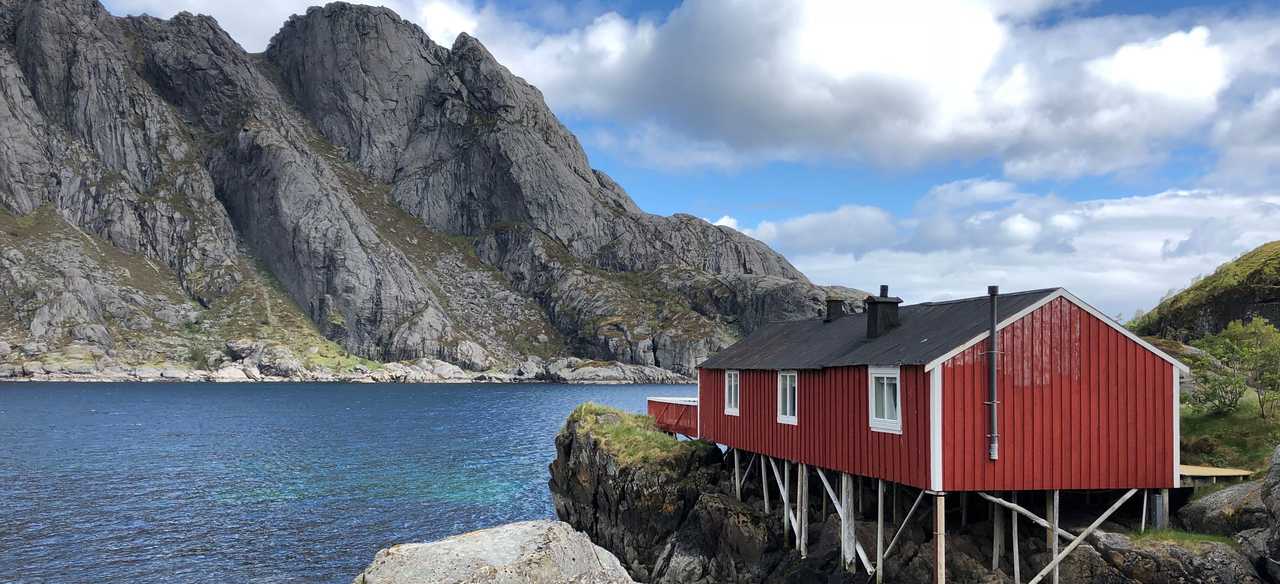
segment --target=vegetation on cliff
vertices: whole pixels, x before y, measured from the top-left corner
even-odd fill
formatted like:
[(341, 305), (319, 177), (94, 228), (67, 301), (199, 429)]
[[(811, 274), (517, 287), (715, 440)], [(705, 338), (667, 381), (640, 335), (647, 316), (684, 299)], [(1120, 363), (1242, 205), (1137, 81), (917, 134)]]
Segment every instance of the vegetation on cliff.
[(1257, 315), (1265, 316), (1275, 321), (1280, 312), (1280, 241), (1274, 241), (1255, 248), (1236, 259), (1219, 266), (1212, 274), (1198, 279), (1186, 288), (1163, 299), (1158, 306), (1134, 319), (1129, 326), (1143, 335), (1157, 335), (1168, 339), (1185, 340), (1198, 338), (1221, 331), (1230, 321)]
[(577, 407), (568, 418), (565, 427), (576, 426), (577, 431), (584, 432), (594, 437), (602, 449), (612, 455), (620, 466), (652, 465), (659, 468), (668, 466), (672, 462), (686, 457), (699, 448), (706, 448), (708, 444), (691, 441), (682, 441), (657, 429), (652, 417), (628, 413), (618, 409), (590, 402), (586, 402)]

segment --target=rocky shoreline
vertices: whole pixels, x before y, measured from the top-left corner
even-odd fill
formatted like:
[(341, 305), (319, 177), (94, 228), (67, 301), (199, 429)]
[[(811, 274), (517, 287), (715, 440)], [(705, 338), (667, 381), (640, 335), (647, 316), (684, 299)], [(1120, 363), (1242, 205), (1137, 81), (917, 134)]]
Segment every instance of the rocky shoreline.
[[(840, 565), (839, 523), (831, 508), (822, 509), (820, 492), (812, 496), (809, 555), (803, 559), (783, 538), (776, 500), (772, 515), (764, 512), (758, 480), (746, 482), (741, 502), (732, 494), (732, 468), (718, 448), (708, 443), (650, 440), (641, 459), (624, 450), (636, 446), (635, 431), (626, 445), (609, 428), (639, 423), (636, 417), (599, 408), (579, 408), (556, 439), (557, 457), (550, 467), (550, 487), (558, 518), (589, 535), (593, 542), (615, 554), (635, 580), (657, 584), (825, 582), (866, 582), (866, 573), (850, 574)], [(1277, 582), (1269, 567), (1275, 565), (1280, 516), (1280, 458), (1267, 479), (1252, 490), (1243, 487), (1240, 498), (1251, 511), (1248, 520), (1222, 522), (1227, 526), (1215, 536), (1164, 537), (1157, 532), (1141, 538), (1128, 520), (1107, 523), (1061, 564), (1061, 583), (1110, 582), (1178, 583), (1189, 582)], [(948, 535), (947, 574), (951, 582), (1012, 582), (1008, 553), (999, 570), (990, 570), (992, 528), (984, 506), (970, 505), (969, 521)], [(934, 572), (929, 511), (904, 524), (901, 541), (885, 561), (885, 582), (930, 583)], [(1022, 539), (1022, 577), (1033, 575), (1051, 558), (1041, 531), (1032, 530)], [(874, 515), (858, 520), (858, 537), (865, 549), (874, 549)], [(898, 508), (887, 516), (904, 517), (913, 496), (896, 497)], [(1065, 529), (1076, 532), (1083, 526), (1068, 522)], [(1216, 506), (1212, 497), (1203, 497), (1204, 505)], [(1218, 514), (1235, 515), (1234, 507)]]
[(0, 341), (0, 382), (206, 382), (229, 383), (271, 382), (380, 383), (557, 383), (580, 384), (692, 384), (691, 378), (658, 367), (572, 358), (549, 360), (529, 356), (517, 365), (502, 368), (494, 367), (479, 371), (469, 370), (439, 359), (419, 359), (414, 361), (385, 363), (363, 362), (339, 368), (310, 364), (285, 347), (246, 340), (226, 342), (225, 355), (205, 368), (168, 362), (138, 365), (120, 364), (102, 351), (90, 346), (61, 351), (55, 355), (42, 351), (40, 345), (29, 345), (15, 349)]

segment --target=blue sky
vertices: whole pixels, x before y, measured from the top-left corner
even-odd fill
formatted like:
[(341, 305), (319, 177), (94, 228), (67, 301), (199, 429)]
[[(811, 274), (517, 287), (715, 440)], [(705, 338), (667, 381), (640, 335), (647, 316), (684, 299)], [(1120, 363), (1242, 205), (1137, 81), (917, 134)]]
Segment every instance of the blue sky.
[[(542, 89), (550, 106), (580, 138), (594, 165), (610, 174), (650, 213), (688, 213), (740, 230), (771, 244), (817, 282), (871, 289), (885, 282), (911, 301), (981, 294), (989, 282), (1011, 289), (1064, 285), (1109, 313), (1129, 315), (1244, 251), (1279, 236), (1280, 204), (1280, 7), (1261, 2), (1135, 2), (1063, 0), (955, 0), (888, 3), (820, 0), (382, 0), (446, 47), (460, 31), (474, 34), (507, 66)], [(211, 14), (249, 50), (261, 50), (286, 15), (306, 9), (307, 0), (109, 0), (112, 11), (167, 16), (182, 9)]]

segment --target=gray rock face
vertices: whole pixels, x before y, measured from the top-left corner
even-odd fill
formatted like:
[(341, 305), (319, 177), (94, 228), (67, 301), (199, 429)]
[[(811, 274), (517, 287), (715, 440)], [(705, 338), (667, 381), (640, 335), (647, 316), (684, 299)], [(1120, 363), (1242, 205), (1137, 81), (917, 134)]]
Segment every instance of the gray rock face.
[(1246, 530), (1267, 527), (1270, 522), (1270, 515), (1262, 500), (1262, 481), (1252, 481), (1231, 486), (1193, 501), (1179, 510), (1178, 517), (1186, 528), (1195, 532), (1230, 536)]
[(431, 543), (398, 545), (378, 552), (371, 566), (354, 579), (353, 584), (415, 584), (428, 582), (442, 584), (627, 584), (634, 582), (611, 553), (595, 545), (583, 534), (562, 522), (530, 521), (478, 531)]
[[(828, 295), (763, 243), (691, 216), (660, 217), (641, 212), (617, 183), (591, 167), (580, 144), (547, 107), (539, 91), (507, 70), (475, 39), (463, 34), (447, 49), (387, 9), (333, 3), (287, 21), (264, 55), (248, 55), (211, 18), (183, 13), (167, 21), (146, 17), (114, 18), (95, 0), (4, 0), (0, 7), (0, 208), (16, 222), (54, 216), (95, 242), (143, 260), (155, 272), (156, 285), (136, 286), (146, 296), (175, 282), (183, 294), (150, 311), (112, 312), (123, 292), (93, 278), (29, 271), (8, 277), (18, 302), (1, 318), (28, 332), (5, 340), (87, 341), (108, 348), (131, 348), (123, 331), (155, 330), (157, 338), (202, 321), (202, 313), (261, 292), (261, 276), (278, 284), (322, 334), (360, 356), (384, 360), (444, 358), (474, 369), (512, 367), (529, 355), (614, 360), (689, 374), (703, 358), (768, 320), (816, 316)], [(19, 241), (0, 252), (24, 250)], [(23, 238), (48, 236), (37, 228)]]

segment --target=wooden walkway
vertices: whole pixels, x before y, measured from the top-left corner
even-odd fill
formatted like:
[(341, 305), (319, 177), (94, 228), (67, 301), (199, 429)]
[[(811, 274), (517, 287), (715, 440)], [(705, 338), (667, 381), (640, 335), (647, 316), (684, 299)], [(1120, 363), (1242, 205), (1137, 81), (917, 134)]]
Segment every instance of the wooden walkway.
[(1188, 465), (1179, 465), (1180, 482), (1182, 487), (1193, 487), (1214, 484), (1221, 482), (1242, 482), (1247, 480), (1255, 473), (1249, 470)]

